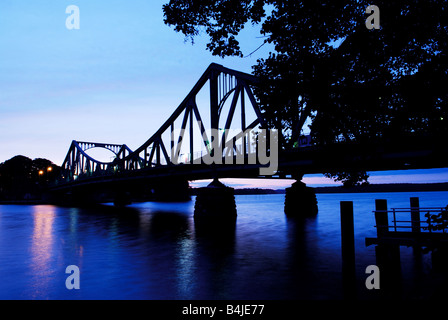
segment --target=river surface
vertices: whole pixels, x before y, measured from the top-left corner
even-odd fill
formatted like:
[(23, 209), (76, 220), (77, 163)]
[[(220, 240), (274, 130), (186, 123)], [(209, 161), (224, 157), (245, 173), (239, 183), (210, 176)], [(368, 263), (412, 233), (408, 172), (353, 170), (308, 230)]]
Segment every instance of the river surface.
[[(366, 266), (376, 264), (375, 246), (365, 247), (365, 238), (376, 236), (374, 216), (375, 199), (388, 199), (388, 207), (409, 207), (409, 198), (418, 196), (422, 207), (443, 206), (448, 205), (448, 192), (405, 193), (318, 194), (319, 212), (315, 218), (292, 220), (286, 218), (283, 210), (284, 195), (236, 195), (238, 215), (236, 225), (224, 228), (196, 225), (193, 217), (194, 201), (183, 203), (140, 203), (121, 209), (108, 205), (91, 208), (68, 208), (46, 205), (0, 205), (0, 299), (264, 299), (343, 299), (343, 294), (339, 201), (349, 200), (354, 202), (355, 264), (357, 294), (360, 299), (377, 299), (381, 290), (369, 290), (365, 288)], [(400, 247), (402, 290), (400, 294), (403, 298), (431, 298), (439, 285), (445, 281), (445, 274), (434, 271), (430, 253), (420, 254), (417, 259), (412, 248)], [(79, 289), (67, 290), (66, 279), (72, 275), (65, 270), (70, 264), (79, 267)]]

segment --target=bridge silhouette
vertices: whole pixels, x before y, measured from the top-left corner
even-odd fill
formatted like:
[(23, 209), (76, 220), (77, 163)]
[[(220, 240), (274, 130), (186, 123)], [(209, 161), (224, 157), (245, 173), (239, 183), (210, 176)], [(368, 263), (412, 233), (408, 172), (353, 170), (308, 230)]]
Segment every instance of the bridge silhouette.
[[(132, 150), (126, 145), (105, 143), (72, 141), (61, 170), (61, 177), (50, 189), (55, 198), (64, 201), (69, 198), (75, 202), (101, 202), (112, 199), (117, 203), (126, 204), (130, 195), (133, 199), (179, 200), (188, 199), (188, 181), (229, 177), (236, 178), (293, 178), (300, 181), (303, 174), (337, 171), (364, 170), (368, 171), (447, 167), (448, 152), (444, 141), (424, 137), (363, 143), (342, 143), (320, 146), (309, 144), (287, 149), (278, 145), (278, 133), (274, 130), (268, 130), (267, 122), (254, 94), (254, 89), (260, 81), (252, 75), (227, 68), (214, 63), (209, 66), (189, 93), (163, 125), (139, 148)], [(100, 161), (89, 155), (89, 150), (94, 148), (106, 149), (113, 153), (113, 160), (109, 162)], [(298, 138), (302, 128), (292, 134)]]

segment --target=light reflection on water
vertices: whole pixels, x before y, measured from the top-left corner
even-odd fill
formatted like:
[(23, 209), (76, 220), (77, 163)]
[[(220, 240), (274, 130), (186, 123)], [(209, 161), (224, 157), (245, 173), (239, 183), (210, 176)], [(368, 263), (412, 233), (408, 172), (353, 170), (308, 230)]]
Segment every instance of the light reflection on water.
[[(85, 209), (48, 206), (0, 206), (0, 299), (342, 299), (339, 201), (354, 200), (356, 271), (360, 298), (377, 298), (363, 287), (366, 265), (375, 264), (375, 247), (365, 247), (364, 239), (375, 235), (373, 214), (375, 198), (389, 199), (389, 207), (407, 207), (411, 196), (419, 196), (421, 206), (447, 206), (448, 192), (426, 192), (421, 193), (347, 194), (318, 194), (319, 213), (316, 217), (302, 220), (287, 219), (283, 213), (284, 195), (251, 195), (237, 196), (238, 219), (235, 225), (221, 225), (215, 228), (195, 222), (193, 218), (194, 201), (183, 203), (141, 203), (122, 209), (106, 206)], [(411, 248), (401, 248), (403, 281), (410, 297), (419, 297), (422, 283), (432, 283), (434, 273), (427, 253), (417, 264)], [(65, 285), (65, 267), (74, 264), (81, 269), (81, 290), (66, 290)]]
[(49, 290), (49, 283), (52, 281), (54, 270), (51, 259), (54, 255), (53, 251), (54, 233), (53, 226), (56, 214), (56, 208), (51, 206), (37, 206), (32, 207), (33, 225), (33, 230), (31, 242), (31, 261), (30, 265), (32, 277), (31, 284), (32, 298), (38, 298), (47, 291)]

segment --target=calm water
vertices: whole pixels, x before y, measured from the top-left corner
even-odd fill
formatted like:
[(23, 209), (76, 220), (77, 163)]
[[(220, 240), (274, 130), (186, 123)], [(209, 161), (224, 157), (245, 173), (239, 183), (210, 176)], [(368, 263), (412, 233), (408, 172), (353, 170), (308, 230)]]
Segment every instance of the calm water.
[[(236, 227), (225, 231), (204, 229), (194, 224), (193, 213), (194, 201), (179, 204), (157, 203), (136, 204), (121, 210), (108, 206), (88, 209), (66, 208), (42, 205), (34, 206), (0, 205), (0, 299), (308, 299), (342, 299), (341, 253), (339, 203), (343, 200), (354, 200), (355, 226), (356, 273), (359, 297), (369, 299), (377, 296), (364, 287), (366, 266), (376, 263), (374, 246), (365, 247), (364, 238), (375, 235), (373, 211), (375, 199), (387, 199), (390, 207), (409, 207), (409, 197), (419, 196), (421, 206), (447, 206), (448, 192), (423, 192), (417, 193), (345, 194), (318, 194), (319, 216), (301, 222), (287, 220), (283, 212), (284, 195), (248, 195), (236, 196), (238, 212)], [(431, 254), (424, 254), (417, 262), (411, 248), (401, 247), (401, 264), (405, 298), (425, 298), (430, 296), (434, 285), (438, 284), (441, 276), (432, 269)], [(68, 290), (65, 286), (67, 265), (77, 265), (80, 270), (80, 290)]]

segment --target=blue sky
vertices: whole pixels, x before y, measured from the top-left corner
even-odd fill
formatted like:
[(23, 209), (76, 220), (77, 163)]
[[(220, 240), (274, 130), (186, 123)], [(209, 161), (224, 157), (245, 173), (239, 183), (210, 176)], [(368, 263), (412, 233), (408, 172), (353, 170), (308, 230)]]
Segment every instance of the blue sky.
[[(221, 59), (213, 56), (205, 50), (205, 38), (197, 38), (195, 45), (184, 41), (184, 37), (163, 23), (162, 6), (166, 1), (143, 0), (123, 1), (85, 1), (1, 0), (0, 5), (0, 130), (1, 141), (0, 162), (18, 154), (23, 154), (31, 158), (44, 157), (60, 164), (63, 160), (72, 139), (128, 144), (132, 148), (136, 148), (148, 139), (181, 102), (210, 63), (214, 62), (247, 72), (251, 72), (251, 65), (255, 64), (257, 56), (244, 59), (235, 58)], [(67, 15), (65, 8), (72, 3), (80, 8), (80, 30), (68, 30), (65, 26)], [(263, 42), (256, 30), (248, 30), (242, 37), (248, 39), (246, 52), (251, 52)], [(260, 49), (259, 54), (268, 54)]]
[[(210, 63), (214, 62), (246, 72), (251, 72), (251, 68), (259, 57), (266, 57), (272, 48), (265, 46), (248, 58), (214, 58), (205, 48), (207, 37), (196, 37), (194, 45), (163, 23), (162, 5), (169, 0), (113, 0), (103, 1), (81, 0), (1, 0), (0, 5), (0, 163), (18, 154), (33, 158), (46, 158), (61, 165), (72, 140), (123, 143), (134, 149), (144, 143), (170, 115), (190, 90)], [(239, 37), (243, 53), (247, 54), (259, 47), (262, 42), (257, 28), (248, 25)], [(68, 15), (65, 11), (68, 5), (77, 5), (80, 10), (80, 30), (68, 30), (65, 25)], [(439, 169), (429, 172), (422, 171), (413, 176), (416, 180), (448, 181), (448, 170)], [(410, 175), (408, 171), (396, 176), (388, 173), (376, 175), (379, 182), (397, 178), (401, 181)], [(332, 181), (313, 176), (313, 182), (327, 183)]]

